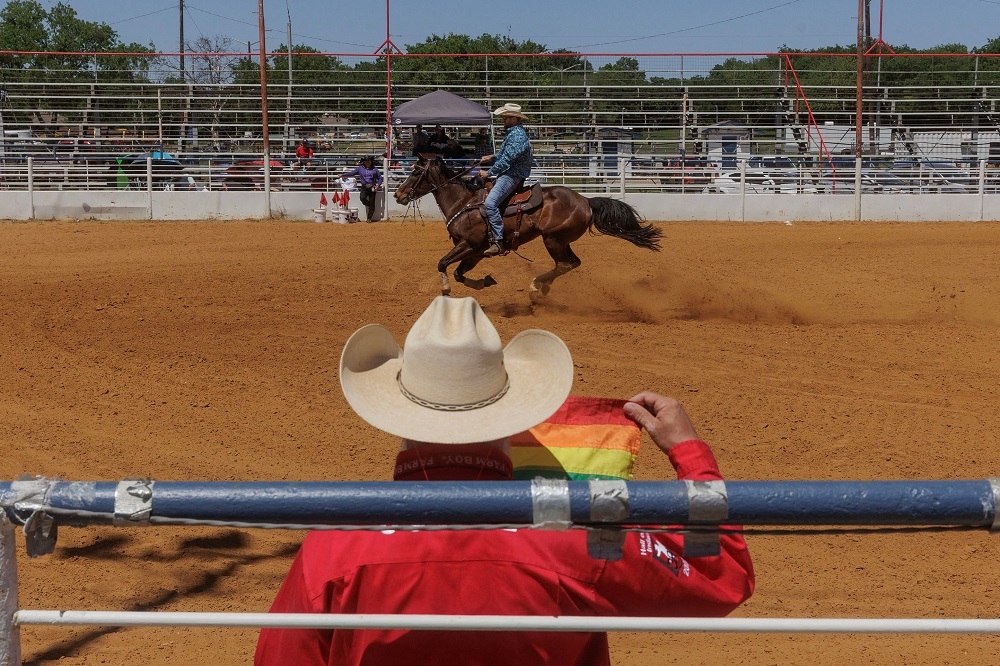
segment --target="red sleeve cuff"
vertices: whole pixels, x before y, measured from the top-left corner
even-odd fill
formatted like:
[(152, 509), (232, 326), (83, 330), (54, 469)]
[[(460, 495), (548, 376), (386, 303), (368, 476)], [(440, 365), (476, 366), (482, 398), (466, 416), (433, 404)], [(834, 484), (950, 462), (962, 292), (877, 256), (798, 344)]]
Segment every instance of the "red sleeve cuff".
[(723, 478), (719, 469), (718, 464), (709, 446), (701, 440), (687, 440), (676, 445), (669, 450), (668, 455), (672, 464), (676, 470), (678, 479), (707, 480), (718, 480)]

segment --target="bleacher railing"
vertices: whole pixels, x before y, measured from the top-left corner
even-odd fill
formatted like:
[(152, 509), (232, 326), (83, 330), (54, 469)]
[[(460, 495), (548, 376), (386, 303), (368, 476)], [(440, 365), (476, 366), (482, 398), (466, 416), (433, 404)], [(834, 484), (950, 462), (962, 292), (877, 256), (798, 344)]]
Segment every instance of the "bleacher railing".
[[(268, 55), (269, 155), (289, 161), (299, 138), (311, 140), (320, 163), (355, 164), (359, 155), (392, 152), (390, 160), (405, 159), (412, 144), (412, 128), (389, 125), (387, 104), (398, 105), (441, 87), (491, 108), (516, 99), (529, 115), (534, 148), (546, 175), (602, 191), (596, 180), (615, 172), (615, 156), (624, 155), (664, 191), (701, 191), (689, 182), (675, 182), (673, 168), (697, 169), (683, 160), (711, 154), (784, 155), (807, 163), (855, 153), (856, 91), (851, 54), (748, 53), (744, 54), (394, 54), (387, 78), (385, 58), (369, 54), (295, 53), (288, 71), (280, 53)], [(54, 189), (104, 189), (114, 159), (156, 150), (171, 152), (207, 189), (222, 185), (212, 170), (240, 160), (262, 159), (263, 111), (256, 62), (240, 53), (190, 53), (191, 71), (179, 82), (166, 57), (154, 57), (146, 73), (119, 70), (122, 54), (78, 54), (88, 69), (30, 75), (23, 69), (0, 70), (4, 82), (0, 98), (0, 162), (7, 176), (0, 187), (24, 189), (26, 159), (34, 157), (36, 187)], [(996, 116), (1000, 70), (1000, 56), (988, 54), (868, 54), (869, 70), (862, 89), (863, 154), (959, 163), (1000, 160), (1000, 116)], [(472, 153), (473, 130), (452, 126), (448, 130)], [(280, 178), (280, 187), (299, 187), (291, 178)], [(13, 62), (33, 55), (9, 52)]]

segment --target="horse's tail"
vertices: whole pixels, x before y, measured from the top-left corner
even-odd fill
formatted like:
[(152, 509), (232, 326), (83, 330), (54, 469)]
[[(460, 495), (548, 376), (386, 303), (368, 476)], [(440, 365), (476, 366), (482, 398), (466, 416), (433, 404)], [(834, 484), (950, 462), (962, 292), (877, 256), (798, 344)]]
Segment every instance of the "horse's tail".
[(643, 224), (644, 220), (633, 207), (619, 200), (606, 197), (594, 197), (589, 199), (590, 206), (592, 211), (591, 226), (601, 233), (621, 238), (637, 246), (659, 252), (662, 232), (651, 224)]

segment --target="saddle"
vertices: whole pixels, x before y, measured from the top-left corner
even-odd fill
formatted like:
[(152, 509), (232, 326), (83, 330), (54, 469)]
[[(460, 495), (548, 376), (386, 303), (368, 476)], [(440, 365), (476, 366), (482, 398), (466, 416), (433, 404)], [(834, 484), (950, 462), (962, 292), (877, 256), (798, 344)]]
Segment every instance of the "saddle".
[[(541, 206), (543, 197), (541, 184), (537, 183), (527, 187), (522, 184), (501, 204), (502, 216), (505, 217), (531, 211)], [(479, 205), (479, 211), (483, 218), (487, 218), (484, 204), (485, 194)], [(492, 184), (488, 183), (486, 189), (487, 194), (492, 187)]]

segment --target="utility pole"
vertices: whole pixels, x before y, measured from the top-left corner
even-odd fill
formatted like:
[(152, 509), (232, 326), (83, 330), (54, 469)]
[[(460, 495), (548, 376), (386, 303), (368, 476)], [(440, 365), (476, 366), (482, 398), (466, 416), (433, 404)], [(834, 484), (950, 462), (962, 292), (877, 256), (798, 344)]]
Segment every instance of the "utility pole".
[(5, 85), (0, 85), (0, 163), (4, 163), (6, 160), (6, 145), (7, 141), (4, 126), (3, 110), (8, 100), (8, 94)]
[(184, 29), (184, 0), (179, 0), (179, 14), (180, 18), (179, 25), (179, 74), (181, 83), (185, 83), (185, 59), (184, 54), (185, 50)]
[(863, 153), (863, 147), (862, 143), (863, 135), (862, 123), (863, 119), (863, 93), (864, 47), (864, 24), (866, 0), (858, 0), (857, 46), (856, 99), (856, 115), (855, 119), (856, 129), (856, 139), (855, 154), (860, 158)]
[(260, 70), (262, 128), (264, 180), (265, 190), (264, 194), (267, 217), (271, 218), (270, 195), (271, 181), (269, 139), (268, 102), (267, 93), (267, 70), (265, 36), (264, 0), (258, 0), (259, 55)]
[[(879, 77), (877, 78), (875, 91), (874, 93), (875, 99), (869, 103), (869, 110), (874, 112), (876, 123), (874, 124), (869, 123), (869, 127), (868, 138), (870, 150), (877, 155), (879, 143), (876, 133), (881, 130), (877, 127), (877, 123), (879, 116), (879, 109), (880, 103), (878, 99), (879, 94), (878, 89), (880, 76), (881, 58), (879, 58)], [(865, 10), (864, 15), (865, 35), (864, 46), (866, 56), (872, 43), (871, 32), (871, 15), (870, 8), (871, 0), (865, 0)]]
[(287, 47), (288, 76), (285, 138), (284, 145), (286, 152), (293, 143), (291, 140), (291, 114), (293, 85), (292, 44), (292, 34), (290, 10), (286, 2), (286, 10), (288, 19), (287, 24)]

